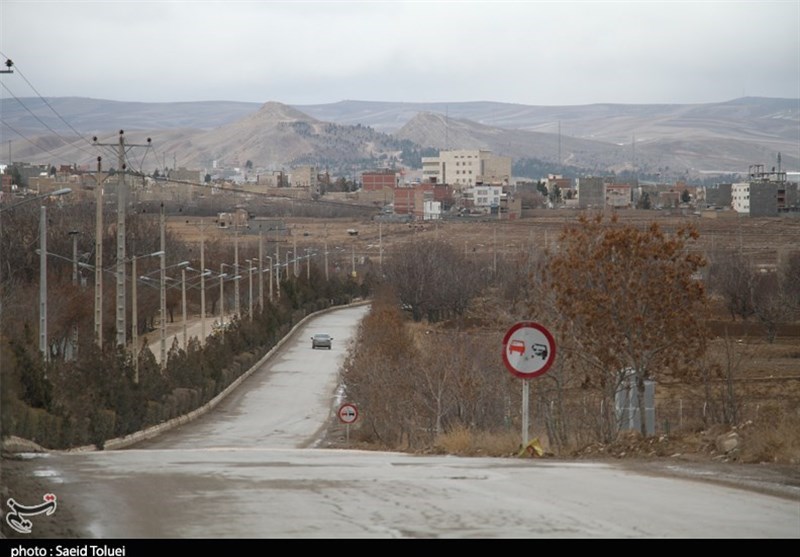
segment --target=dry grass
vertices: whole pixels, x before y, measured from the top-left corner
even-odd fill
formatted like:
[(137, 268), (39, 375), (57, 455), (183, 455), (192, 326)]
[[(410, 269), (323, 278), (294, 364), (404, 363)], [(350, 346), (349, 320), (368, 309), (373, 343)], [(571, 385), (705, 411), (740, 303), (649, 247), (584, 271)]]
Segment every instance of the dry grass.
[(757, 422), (749, 422), (737, 429), (741, 439), (741, 448), (737, 457), (743, 462), (753, 463), (768, 462), (798, 464), (800, 460), (800, 409), (795, 408), (795, 413), (791, 414), (776, 405), (767, 405), (761, 409)]
[(504, 432), (494, 432), (474, 431), (464, 427), (458, 427), (437, 437), (434, 447), (437, 452), (462, 456), (489, 456), (496, 457), (513, 455), (519, 451), (520, 441), (520, 433)]

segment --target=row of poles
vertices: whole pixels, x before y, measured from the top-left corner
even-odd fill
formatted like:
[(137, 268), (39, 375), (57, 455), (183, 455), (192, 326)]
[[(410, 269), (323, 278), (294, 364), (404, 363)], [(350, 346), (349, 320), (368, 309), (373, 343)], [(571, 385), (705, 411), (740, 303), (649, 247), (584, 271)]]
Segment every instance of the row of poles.
[[(166, 354), (166, 272), (165, 217), (163, 203), (160, 214), (160, 250), (149, 254), (126, 257), (126, 232), (125, 227), (127, 200), (127, 190), (125, 157), (126, 147), (149, 147), (151, 139), (147, 140), (147, 145), (132, 145), (125, 142), (124, 131), (119, 131), (118, 150), (117, 193), (117, 224), (116, 289), (116, 344), (125, 348), (127, 341), (126, 305), (127, 291), (126, 264), (132, 263), (132, 335), (133, 349), (138, 350), (137, 284), (140, 278), (137, 273), (137, 260), (149, 257), (159, 257), (160, 317), (160, 363), (165, 366)], [(79, 265), (94, 269), (94, 336), (96, 344), (102, 348), (103, 342), (103, 185), (112, 174), (102, 172), (102, 159), (98, 156), (97, 163), (95, 258), (94, 266), (83, 264)], [(39, 348), (46, 362), (49, 358), (49, 352), (47, 328), (47, 226), (46, 208), (43, 204), (40, 209), (40, 253)], [(186, 270), (199, 272), (201, 295), (201, 335), (204, 342), (206, 335), (205, 278), (214, 272), (205, 268), (204, 248), (206, 227), (211, 225), (201, 220), (201, 257), (199, 270), (189, 268), (189, 261), (174, 265), (182, 268), (182, 304), (184, 316), (184, 344), (187, 340), (186, 325)], [(264, 311), (264, 261), (268, 259), (270, 276), (269, 297), (273, 300), (273, 267), (277, 286), (277, 296), (280, 297), (280, 255), (277, 241), (275, 257), (264, 255), (263, 234), (260, 234), (258, 264), (259, 286), (259, 310)], [(220, 280), (220, 325), (224, 325), (224, 283), (226, 279), (236, 281), (235, 301), (236, 313), (240, 312), (238, 244), (237, 234), (234, 265), (222, 263), (218, 276)], [(73, 282), (77, 282), (77, 238), (73, 235)], [(51, 193), (34, 197), (23, 202), (72, 193), (68, 187)], [(252, 275), (255, 270), (251, 259), (250, 264), (250, 314), (252, 320)], [(296, 245), (293, 251), (294, 275), (298, 277)], [(234, 275), (229, 278), (224, 271), (225, 266), (234, 268)], [(286, 256), (287, 275), (289, 271), (288, 250)], [(327, 279), (327, 244), (325, 254), (326, 258), (325, 269)], [(355, 251), (353, 257), (353, 272), (355, 272)], [(135, 379), (138, 383), (138, 364)], [(307, 268), (310, 274), (310, 260)]]

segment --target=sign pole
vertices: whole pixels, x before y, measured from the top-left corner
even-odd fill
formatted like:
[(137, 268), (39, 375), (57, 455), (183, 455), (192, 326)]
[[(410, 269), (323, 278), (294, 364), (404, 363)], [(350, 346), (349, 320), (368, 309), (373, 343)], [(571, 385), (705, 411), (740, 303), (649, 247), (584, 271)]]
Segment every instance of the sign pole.
[(523, 379), (522, 384), (523, 388), (522, 393), (522, 448), (526, 447), (529, 439), (529, 397), (530, 381), (527, 379)]
[(354, 423), (358, 418), (359, 414), (357, 408), (354, 404), (346, 403), (341, 405), (337, 412), (338, 415), (341, 422), (345, 424), (346, 430), (346, 442), (349, 446), (349, 436), (350, 424)]
[(555, 357), (556, 345), (553, 335), (543, 326), (535, 322), (523, 321), (515, 324), (506, 333), (503, 340), (502, 358), (505, 365), (512, 374), (522, 380), (522, 444), (523, 450), (527, 447), (529, 440), (529, 418), (530, 380), (546, 373), (552, 365)]

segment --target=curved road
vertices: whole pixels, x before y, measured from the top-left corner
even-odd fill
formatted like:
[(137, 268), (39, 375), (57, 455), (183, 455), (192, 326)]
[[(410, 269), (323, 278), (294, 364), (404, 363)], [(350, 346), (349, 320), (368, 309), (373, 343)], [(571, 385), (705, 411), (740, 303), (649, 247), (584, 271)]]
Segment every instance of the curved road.
[[(286, 346), (209, 415), (128, 450), (80, 453), (54, 453), (36, 457), (37, 474), (50, 479), (60, 507), (67, 505), (75, 516), (85, 517), (87, 538), (709, 538), (800, 538), (800, 501), (683, 479), (640, 474), (609, 464), (560, 462), (541, 460), (447, 457), (313, 448), (314, 442), (340, 401), (336, 400), (337, 374), (366, 306), (329, 312), (307, 323)], [(332, 351), (310, 349), (310, 336), (315, 332), (329, 332), (335, 338)]]

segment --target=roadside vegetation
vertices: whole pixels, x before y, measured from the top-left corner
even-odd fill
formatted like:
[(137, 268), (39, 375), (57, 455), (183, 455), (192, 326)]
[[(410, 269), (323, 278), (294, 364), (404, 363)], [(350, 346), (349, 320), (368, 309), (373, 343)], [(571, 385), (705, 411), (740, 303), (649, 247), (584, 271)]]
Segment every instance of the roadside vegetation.
[[(348, 433), (349, 442), (363, 448), (458, 454), (515, 455), (521, 452), (522, 382), (502, 366), (502, 336), (516, 322), (529, 319), (546, 325), (555, 335), (559, 353), (550, 371), (530, 381), (530, 433), (546, 454), (562, 456), (635, 455), (656, 456), (693, 452), (750, 462), (800, 462), (800, 349), (800, 250), (784, 250), (775, 268), (766, 269), (736, 246), (705, 243), (694, 226), (679, 226), (667, 231), (654, 224), (596, 217), (564, 220), (559, 237), (539, 249), (477, 251), (461, 237), (408, 231), (381, 259), (363, 255), (356, 266), (355, 252), (341, 251), (325, 272), (319, 257), (295, 273), (283, 271), (273, 299), (245, 311), (202, 346), (195, 337), (185, 347), (173, 331), (164, 368), (144, 346), (159, 337), (160, 289), (139, 284), (137, 320), (140, 346), (135, 354), (116, 347), (114, 277), (116, 241), (114, 226), (106, 227), (102, 244), (104, 266), (110, 271), (103, 294), (103, 344), (96, 345), (94, 331), (94, 263), (94, 207), (68, 204), (48, 206), (48, 360), (44, 361), (38, 345), (38, 221), (36, 208), (22, 207), (4, 214), (0, 233), (2, 302), (0, 326), (0, 379), (2, 436), (19, 436), (53, 449), (103, 443), (188, 412), (212, 399), (260, 358), (306, 314), (360, 297), (372, 297), (372, 308), (360, 326), (359, 339), (344, 365), (342, 382), (347, 400), (358, 405), (360, 419)], [(147, 254), (160, 250), (159, 219), (152, 207), (143, 207), (127, 219), (128, 254)], [(617, 408), (620, 390), (635, 391), (639, 416), (652, 410), (643, 406), (650, 387), (654, 388), (655, 423), (623, 423)], [(184, 260), (200, 270), (200, 243), (167, 232), (168, 267)], [(202, 244), (205, 269), (232, 263), (232, 241), (216, 236)], [(181, 286), (173, 280), (166, 292), (167, 321), (172, 327), (181, 322)], [(189, 315), (197, 316), (201, 308), (197, 273), (186, 290)], [(218, 315), (220, 299), (215, 277), (206, 286), (207, 314)], [(137, 274), (155, 276), (158, 260), (141, 258)], [(240, 247), (240, 264), (259, 256), (251, 242)], [(73, 276), (72, 243), (77, 234), (79, 271)], [(330, 424), (334, 444), (343, 442), (342, 424)], [(232, 308), (231, 286), (225, 286), (225, 308)], [(244, 279), (242, 308), (247, 308), (247, 283)], [(128, 305), (128, 339), (134, 331)], [(116, 222), (110, 212), (104, 222)]]
[[(140, 282), (137, 296), (138, 334), (141, 344), (135, 352), (116, 347), (114, 269), (116, 244), (113, 228), (103, 237), (103, 260), (110, 263), (103, 302), (103, 345), (96, 345), (94, 331), (94, 288), (87, 287), (81, 277), (92, 279), (93, 271), (81, 270), (74, 284), (70, 230), (82, 237), (81, 246), (94, 246), (93, 207), (74, 205), (48, 208), (48, 261), (48, 359), (43, 358), (37, 339), (39, 258), (34, 249), (38, 244), (38, 219), (29, 207), (3, 214), (2, 247), (2, 327), (0, 331), (0, 414), (3, 437), (15, 436), (30, 440), (46, 448), (61, 449), (92, 444), (101, 449), (106, 442), (187, 413), (210, 401), (262, 357), (307, 314), (369, 294), (368, 287), (342, 272), (325, 277), (317, 267), (295, 276), (282, 276), (279, 296), (254, 307), (252, 316), (248, 315), (250, 303), (241, 303), (245, 311), (211, 335), (203, 346), (195, 336), (184, 347), (179, 335), (171, 334), (166, 363), (162, 368), (146, 344), (160, 337), (160, 289)], [(129, 215), (126, 225), (129, 244), (137, 255), (157, 252), (160, 240), (158, 218), (142, 213)], [(169, 263), (185, 261), (200, 269), (198, 246), (168, 235)], [(167, 290), (167, 320), (171, 326), (180, 323), (182, 284), (174, 279)], [(204, 245), (205, 268), (219, 268), (222, 261), (230, 265), (230, 246), (217, 242)], [(219, 291), (216, 280), (206, 280), (207, 313), (218, 315)], [(190, 315), (197, 315), (201, 304), (197, 277), (186, 292)], [(136, 274), (145, 276), (159, 267), (156, 258), (142, 258)], [(240, 263), (258, 256), (252, 246), (241, 248)], [(81, 250), (77, 260), (83, 264), (94, 263), (94, 253)], [(131, 338), (131, 309), (128, 305), (127, 338)], [(228, 285), (225, 295), (228, 299), (233, 288)], [(206, 318), (210, 330), (215, 318)], [(226, 307), (232, 308), (232, 300), (225, 300)], [(245, 281), (241, 292), (249, 292)], [(105, 222), (114, 222), (109, 214)]]
[[(361, 447), (468, 454), (518, 454), (521, 449), (522, 382), (507, 371), (501, 362), (502, 336), (516, 321), (531, 320), (546, 324), (556, 336), (559, 355), (550, 371), (531, 381), (530, 434), (548, 454), (563, 456), (598, 455), (660, 456), (690, 452), (740, 461), (800, 462), (800, 384), (796, 329), (800, 308), (798, 251), (783, 258), (774, 273), (764, 273), (727, 250), (705, 253), (695, 227), (683, 226), (668, 234), (656, 225), (637, 226), (612, 219), (582, 217), (564, 227), (558, 242), (549, 251), (520, 253), (511, 257), (480, 257), (462, 252), (447, 240), (413, 240), (384, 265), (386, 280), (378, 287), (370, 314), (362, 322), (360, 343), (346, 363), (343, 380), (348, 400), (358, 403), (361, 419), (349, 438)], [(654, 386), (655, 421), (648, 432), (642, 419), (633, 426), (620, 417), (618, 398), (620, 391), (635, 390), (638, 415), (647, 415), (645, 385)], [(773, 348), (769, 366), (785, 361), (785, 373), (770, 378), (759, 375), (766, 346)]]

